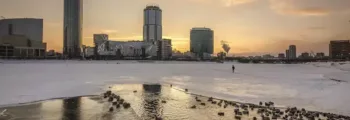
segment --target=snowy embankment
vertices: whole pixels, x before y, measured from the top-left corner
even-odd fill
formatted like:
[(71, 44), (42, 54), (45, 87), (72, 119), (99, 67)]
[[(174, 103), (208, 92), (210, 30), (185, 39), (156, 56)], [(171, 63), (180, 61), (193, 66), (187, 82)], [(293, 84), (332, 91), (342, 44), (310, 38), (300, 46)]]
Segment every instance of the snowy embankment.
[[(350, 107), (348, 103), (350, 96), (347, 91), (350, 91), (350, 64), (345, 64), (317, 63), (288, 65), (278, 64), (235, 64), (236, 68), (236, 73), (232, 73), (231, 68), (231, 63), (219, 64), (215, 63), (193, 62), (167, 62), (139, 63), (136, 61), (3, 61), (0, 64), (0, 106), (54, 98), (99, 94), (104, 90), (106, 85), (123, 83), (155, 83), (170, 84), (182, 88), (188, 88), (190, 92), (215, 97), (246, 102), (258, 103), (260, 101), (273, 101), (278, 105), (303, 107), (308, 109), (350, 115)], [(342, 80), (339, 82), (330, 79), (337, 79)]]

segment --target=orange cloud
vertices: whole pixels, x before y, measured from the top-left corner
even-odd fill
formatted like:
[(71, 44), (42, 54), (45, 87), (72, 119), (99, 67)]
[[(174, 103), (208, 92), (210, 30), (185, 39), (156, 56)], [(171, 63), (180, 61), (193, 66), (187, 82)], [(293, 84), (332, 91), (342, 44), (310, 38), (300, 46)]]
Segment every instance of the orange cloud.
[(329, 14), (330, 12), (330, 10), (324, 8), (318, 7), (313, 7), (301, 8), (295, 5), (292, 0), (270, 0), (270, 8), (274, 11), (280, 14), (287, 15), (292, 15), (309, 16), (324, 16)]

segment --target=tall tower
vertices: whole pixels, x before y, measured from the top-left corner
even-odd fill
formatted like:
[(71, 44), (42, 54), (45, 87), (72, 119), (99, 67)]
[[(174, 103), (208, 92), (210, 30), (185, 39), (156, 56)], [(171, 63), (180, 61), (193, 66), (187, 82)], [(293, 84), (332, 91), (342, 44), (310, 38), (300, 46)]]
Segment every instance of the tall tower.
[(296, 49), (296, 45), (290, 45), (289, 48), (289, 58), (292, 59), (296, 59), (297, 58), (296, 51), (297, 53)]
[(162, 11), (158, 6), (152, 5), (148, 5), (144, 10), (144, 19), (143, 34), (143, 38), (144, 42), (146, 42), (156, 44), (158, 40), (159, 41), (162, 40)]
[(81, 53), (82, 38), (82, 34), (83, 14), (83, 0), (64, 0), (64, 22), (63, 26), (64, 32), (63, 30), (64, 35), (63, 50), (63, 54), (69, 56), (67, 57), (74, 58), (79, 57)]

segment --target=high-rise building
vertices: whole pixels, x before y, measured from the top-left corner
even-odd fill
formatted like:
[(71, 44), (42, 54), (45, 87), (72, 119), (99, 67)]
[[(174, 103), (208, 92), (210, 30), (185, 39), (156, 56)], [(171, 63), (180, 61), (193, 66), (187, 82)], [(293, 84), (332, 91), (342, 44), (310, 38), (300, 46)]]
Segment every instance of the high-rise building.
[(43, 42), (43, 19), (29, 18), (14, 18), (12, 19), (1, 19), (0, 22), (0, 37), (11, 35), (22, 35), (33, 41), (39, 42)]
[(294, 45), (290, 45), (289, 48), (289, 58), (292, 59), (296, 59), (297, 58), (296, 51), (296, 46)]
[(291, 58), (290, 57), (289, 49), (288, 48), (285, 52), (286, 58), (287, 59)]
[(350, 40), (333, 40), (335, 41), (330, 41), (329, 48), (329, 57), (333, 59), (343, 59), (350, 58)]
[(159, 41), (162, 40), (162, 11), (158, 6), (152, 5), (148, 5), (144, 10), (144, 18), (143, 35), (143, 41), (151, 43), (156, 44), (158, 40)]
[(158, 55), (159, 59), (165, 60), (163, 59), (169, 59), (171, 57), (172, 53), (172, 48), (171, 39), (164, 39), (160, 41), (159, 40), (158, 47)]
[(206, 53), (213, 54), (214, 40), (213, 35), (214, 37), (214, 35), (213, 31), (209, 28), (192, 28), (190, 34), (190, 52), (192, 52), (196, 54), (201, 57), (202, 57), (203, 53)]
[(83, 0), (64, 0), (64, 18), (63, 31), (64, 35), (63, 50), (63, 54), (71, 58), (78, 57), (81, 55), (82, 35), (83, 14)]

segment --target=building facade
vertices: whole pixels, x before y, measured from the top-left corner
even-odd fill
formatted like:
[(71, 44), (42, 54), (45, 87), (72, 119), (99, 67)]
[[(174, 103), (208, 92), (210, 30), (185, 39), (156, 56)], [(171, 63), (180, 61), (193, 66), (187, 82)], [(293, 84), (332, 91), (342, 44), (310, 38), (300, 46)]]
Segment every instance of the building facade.
[(144, 18), (143, 35), (143, 41), (151, 43), (156, 44), (158, 40), (159, 41), (162, 40), (162, 11), (159, 7), (154, 5), (149, 5), (151, 6), (147, 6), (144, 10)]
[(46, 56), (46, 43), (40, 42), (42, 41), (31, 40), (27, 37), (24, 35), (8, 35), (0, 38), (0, 57), (9, 58), (42, 58)]
[(83, 14), (83, 0), (64, 0), (64, 18), (63, 31), (64, 35), (63, 48), (63, 54), (68, 57), (72, 58), (79, 57), (81, 54), (82, 40), (82, 34)]
[(325, 56), (326, 55), (322, 52), (319, 52), (318, 54), (317, 52), (315, 58), (324, 58)]
[(296, 59), (297, 58), (297, 54), (295, 53), (297, 53), (296, 48), (296, 46), (294, 45), (290, 45), (289, 48), (289, 59)]
[(23, 35), (27, 37), (29, 39), (33, 41), (43, 42), (43, 19), (29, 18), (15, 18), (13, 19), (1, 19), (0, 22), (0, 37), (6, 36), (9, 35)]
[(310, 54), (307, 52), (303, 52), (302, 54), (301, 52), (300, 58), (307, 59), (307, 58), (311, 58)]
[(278, 56), (279, 59), (284, 59), (285, 58), (285, 54), (283, 53), (279, 53)]
[(190, 52), (192, 52), (196, 54), (197, 56), (202, 57), (204, 52), (205, 53), (213, 54), (214, 40), (214, 35), (213, 30), (212, 30), (209, 28), (192, 28), (190, 34)]
[(333, 59), (349, 59), (350, 57), (350, 40), (332, 40), (334, 41), (330, 41), (329, 48), (329, 57)]
[(285, 52), (285, 56), (287, 56), (284, 58), (289, 59), (290, 57), (289, 50), (288, 48)]
[(164, 60), (169, 59), (171, 58), (172, 54), (172, 46), (171, 39), (164, 39), (160, 41), (159, 40), (158, 47), (158, 59)]

